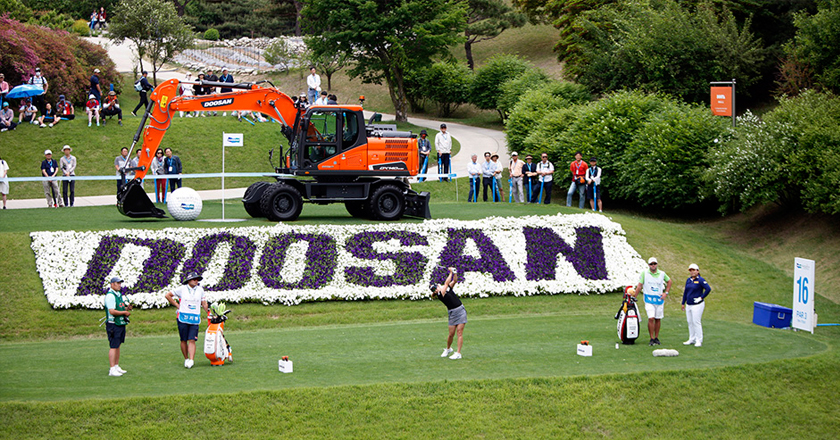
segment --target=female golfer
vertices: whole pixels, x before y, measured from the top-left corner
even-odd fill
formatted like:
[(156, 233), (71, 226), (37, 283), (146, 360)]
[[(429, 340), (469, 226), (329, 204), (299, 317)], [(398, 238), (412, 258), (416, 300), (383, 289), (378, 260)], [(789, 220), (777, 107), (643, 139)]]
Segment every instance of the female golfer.
[[(455, 268), (449, 267), (447, 277), (443, 285), (432, 285), (432, 296), (437, 298), (446, 305), (448, 312), (449, 335), (448, 336), (447, 347), (440, 356), (443, 357), (448, 357), (453, 360), (461, 359), (461, 350), (463, 343), (463, 333), (464, 327), (467, 321), (467, 315), (465, 309), (460, 300), (454, 292), (453, 288), (458, 279)], [(451, 354), (453, 351), (451, 347), (456, 331), (458, 336), (457, 347), (457, 352)]]
[(684, 291), (681, 308), (686, 312), (687, 321), (689, 329), (689, 339), (682, 344), (687, 345), (693, 345), (701, 348), (703, 339), (702, 322), (702, 317), (705, 307), (705, 299), (711, 291), (711, 287), (700, 275), (698, 264), (691, 263), (689, 267), (689, 274)]

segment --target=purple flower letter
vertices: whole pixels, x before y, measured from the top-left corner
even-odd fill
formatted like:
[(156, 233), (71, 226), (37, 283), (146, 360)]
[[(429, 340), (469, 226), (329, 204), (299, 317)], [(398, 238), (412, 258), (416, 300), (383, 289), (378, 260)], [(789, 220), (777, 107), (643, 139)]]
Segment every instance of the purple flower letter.
[[(431, 278), (434, 284), (444, 283), (447, 273), (446, 267), (455, 267), (461, 275), (466, 272), (478, 272), (489, 273), (493, 275), (494, 281), (498, 282), (511, 281), (517, 278), (511, 270), (493, 241), (479, 229), (458, 229), (448, 228), (448, 243), (441, 253), (438, 267), (434, 271)], [(480, 254), (480, 258), (476, 258), (463, 254), (468, 237), (476, 243)], [(464, 279), (459, 276), (459, 281)]]
[(221, 291), (241, 289), (249, 278), (256, 247), (248, 237), (234, 235), (226, 232), (200, 237), (193, 249), (192, 257), (183, 264), (182, 277), (192, 272), (196, 272), (200, 275), (204, 273), (210, 260), (220, 243), (229, 243), (231, 247), (222, 277), (216, 285), (205, 287), (206, 291)]
[[(319, 234), (307, 234), (292, 233), (276, 236), (268, 241), (262, 255), (258, 272), (264, 283), (267, 287), (286, 290), (301, 289), (318, 289), (332, 281), (335, 270), (337, 253), (335, 239), (329, 235)], [(286, 251), (291, 244), (299, 241), (305, 241), (309, 243), (305, 258), (306, 262), (302, 279), (297, 282), (286, 282), (279, 275), (286, 257)]]
[(359, 267), (353, 266), (345, 268), (345, 278), (350, 283), (365, 286), (382, 287), (394, 285), (411, 285), (420, 281), (428, 259), (418, 252), (405, 253), (389, 252), (380, 254), (375, 252), (372, 243), (398, 239), (402, 246), (428, 245), (427, 238), (417, 233), (401, 231), (391, 231), (383, 232), (375, 231), (356, 234), (347, 241), (346, 250), (356, 257), (367, 260), (377, 260), (381, 261), (394, 260), (396, 265), (396, 271), (393, 275), (381, 276), (376, 275), (374, 267)]
[(123, 248), (127, 244), (150, 247), (151, 251), (150, 255), (143, 265), (143, 270), (136, 284), (130, 288), (123, 286), (122, 291), (129, 294), (152, 292), (166, 287), (170, 282), (179, 263), (184, 256), (185, 250), (183, 244), (167, 239), (132, 239), (119, 236), (105, 236), (101, 240), (98, 248), (88, 264), (88, 268), (77, 289), (76, 295), (100, 295), (105, 293), (109, 290), (105, 287), (106, 278), (116, 264)]
[(524, 227), (523, 231), (526, 239), (527, 261), (526, 266), (526, 279), (531, 281), (548, 280), (555, 280), (558, 254), (562, 254), (573, 266), (579, 275), (590, 280), (607, 280), (607, 273), (600, 229), (596, 227), (584, 227), (576, 228), (576, 240), (574, 249), (569, 245), (550, 228), (542, 228)]

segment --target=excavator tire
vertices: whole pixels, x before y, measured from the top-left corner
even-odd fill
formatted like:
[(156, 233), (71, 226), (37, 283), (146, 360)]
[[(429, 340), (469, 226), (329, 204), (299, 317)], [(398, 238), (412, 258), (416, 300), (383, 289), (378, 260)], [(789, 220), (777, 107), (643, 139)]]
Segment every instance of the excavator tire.
[(365, 201), (346, 201), (345, 206), (347, 210), (353, 217), (358, 218), (370, 218), (369, 213), (365, 209)]
[(369, 200), (368, 211), (373, 219), (386, 221), (399, 220), (405, 211), (406, 207), (405, 198), (401, 190), (397, 187), (393, 185), (383, 185), (375, 189)]
[(292, 186), (281, 183), (274, 183), (264, 191), (260, 201), (261, 210), (270, 221), (293, 221), (297, 219), (301, 213), (303, 202), (299, 191)]
[[(266, 217), (260, 206), (261, 205), (260, 200), (256, 200), (256, 201), (248, 203), (243, 204), (246, 211), (251, 217), (257, 218)], [(261, 181), (260, 182), (256, 182), (248, 187), (244, 195), (244, 199), (249, 199), (249, 196), (254, 193), (259, 192), (265, 188), (263, 187), (270, 185), (270, 182)]]

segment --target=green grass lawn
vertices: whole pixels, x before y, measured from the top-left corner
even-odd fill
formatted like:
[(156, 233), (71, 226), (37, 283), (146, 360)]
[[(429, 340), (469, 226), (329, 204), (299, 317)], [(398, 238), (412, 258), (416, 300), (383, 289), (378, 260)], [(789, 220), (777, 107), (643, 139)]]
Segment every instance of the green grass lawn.
[[(0, 408), (6, 424), (0, 438), (102, 438), (113, 427), (124, 438), (248, 438), (285, 435), (291, 438), (453, 438), (476, 437), (503, 438), (752, 438), (770, 436), (828, 438), (840, 428), (836, 413), (840, 408), (832, 392), (840, 386), (839, 328), (821, 326), (814, 335), (764, 328), (751, 324), (753, 301), (789, 304), (792, 281), (789, 273), (752, 256), (745, 247), (729, 245), (718, 224), (662, 222), (619, 213), (610, 216), (624, 227), (629, 243), (644, 256), (655, 254), (679, 286), (688, 262), (698, 262), (714, 289), (706, 310), (704, 348), (684, 347), (679, 343), (687, 337), (685, 319), (675, 298), (667, 302), (661, 340), (682, 353), (678, 358), (653, 358), (642, 334), (641, 345), (616, 349), (614, 314), (619, 304), (619, 295), (508, 297), (464, 300), (470, 320), (465, 333), (464, 359), (458, 362), (439, 358), (446, 336), (443, 305), (431, 300), (311, 302), (292, 307), (237, 303), (227, 329), (236, 361), (221, 368), (211, 368), (199, 351), (196, 368), (183, 369), (171, 309), (144, 310), (134, 314), (120, 364), (130, 372), (122, 378), (108, 378), (105, 372), (107, 345), (98, 321), (102, 311), (52, 310), (46, 302), (29, 245), (28, 231), (219, 226), (212, 223), (165, 220), (135, 221), (120, 216), (112, 206), (64, 210), (20, 210), (3, 212), (0, 234), (3, 245), (0, 263), (0, 347), (6, 355), (0, 362)], [(472, 219), (499, 216), (580, 212), (556, 206), (525, 206), (436, 201), (431, 207), (435, 218)], [(298, 224), (365, 222), (348, 216), (341, 205), (307, 206)], [(840, 322), (840, 307), (819, 294), (817, 301), (821, 322)], [(584, 338), (592, 341), (596, 356), (585, 358), (574, 355), (575, 344)], [(284, 354), (295, 360), (295, 374), (278, 373), (275, 362)], [(240, 203), (231, 201), (226, 215), (246, 217)], [(205, 206), (207, 216), (220, 216), (220, 204), (212, 201)], [(266, 220), (252, 219), (240, 225), (267, 225)], [(453, 185), (429, 182), (450, 191)]]

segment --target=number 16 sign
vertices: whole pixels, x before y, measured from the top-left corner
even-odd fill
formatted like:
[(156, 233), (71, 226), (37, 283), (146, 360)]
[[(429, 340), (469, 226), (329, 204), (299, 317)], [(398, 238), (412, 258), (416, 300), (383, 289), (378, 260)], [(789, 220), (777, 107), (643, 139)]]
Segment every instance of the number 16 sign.
[(793, 296), (793, 306), (792, 327), (813, 333), (814, 327), (814, 300), (815, 294), (814, 285), (815, 261), (801, 258), (795, 258)]

